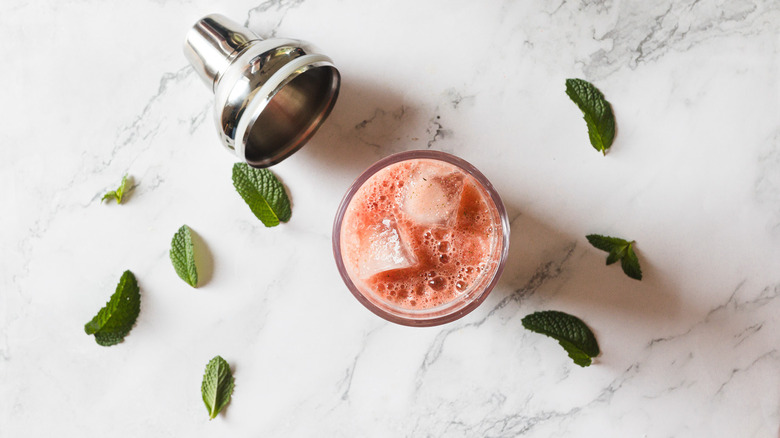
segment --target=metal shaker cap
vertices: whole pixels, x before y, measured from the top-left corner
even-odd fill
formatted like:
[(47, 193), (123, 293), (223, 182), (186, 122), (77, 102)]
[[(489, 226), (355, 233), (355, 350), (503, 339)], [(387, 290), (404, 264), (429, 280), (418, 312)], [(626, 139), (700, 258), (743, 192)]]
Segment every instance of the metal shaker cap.
[(219, 14), (211, 14), (199, 20), (188, 33), (184, 45), (185, 55), (199, 76), (215, 93), (215, 114), (219, 134), (223, 144), (241, 159), (254, 167), (267, 167), (282, 161), (300, 148), (310, 139), (332, 110), (338, 95), (341, 76), (329, 57), (314, 52), (310, 45), (294, 39), (275, 39), (263, 40), (250, 30)]

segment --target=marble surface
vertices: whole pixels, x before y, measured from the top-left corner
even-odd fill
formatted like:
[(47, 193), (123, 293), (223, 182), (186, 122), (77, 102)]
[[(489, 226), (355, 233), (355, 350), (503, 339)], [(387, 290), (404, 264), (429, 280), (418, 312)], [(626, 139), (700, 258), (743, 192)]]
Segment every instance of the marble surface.
[[(140, 436), (755, 437), (777, 437), (780, 412), (780, 3), (775, 0), (408, 1), (404, 0), (132, 1), (4, 0), (0, 8), (0, 56), (3, 60), (0, 144), (0, 437), (89, 436)], [(332, 259), (330, 229), (335, 210), (349, 183), (372, 162), (397, 151), (428, 148), (451, 152), (472, 162), (492, 180), (507, 204), (512, 223), (510, 259), (499, 285), (477, 311), (449, 325), (422, 330), (386, 323), (363, 308), (343, 286)], [(180, 47), (187, 30), (201, 15), (222, 12), (265, 36), (288, 36), (315, 42), (343, 72), (342, 94), (328, 122), (305, 148), (274, 168), (294, 200), (292, 221), (266, 230), (232, 189), (230, 173), (234, 159), (219, 145), (212, 119), (211, 96), (187, 64)], [(143, 302), (137, 324), (123, 344), (104, 349), (82, 327), (105, 302), (125, 268), (136, 272)], [(553, 340), (524, 330), (520, 318), (542, 308), (578, 314), (594, 331), (603, 351), (592, 367), (579, 369)], [(567, 77), (580, 77), (596, 83), (612, 103), (620, 132), (606, 158), (590, 147), (581, 114), (563, 92)], [(183, 222), (190, 225), (206, 248), (202, 286), (194, 291), (176, 277), (168, 259), (169, 240)], [(237, 385), (232, 402), (218, 418), (210, 422), (199, 393), (204, 365), (218, 353), (232, 364)], [(591, 232), (634, 238), (646, 277), (640, 282), (629, 279), (583, 238)], [(121, 207), (98, 202), (128, 172), (134, 189)]]

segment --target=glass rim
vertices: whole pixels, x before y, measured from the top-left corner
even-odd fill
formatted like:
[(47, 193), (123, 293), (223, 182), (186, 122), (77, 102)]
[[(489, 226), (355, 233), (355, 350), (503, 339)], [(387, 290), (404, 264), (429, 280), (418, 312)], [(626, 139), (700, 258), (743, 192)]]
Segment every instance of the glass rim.
[[(432, 150), (412, 150), (393, 154), (377, 161), (358, 176), (352, 183), (340, 202), (333, 224), (332, 235), (332, 248), (335, 260), (340, 276), (349, 290), (362, 305), (378, 316), (388, 321), (407, 326), (423, 327), (440, 325), (459, 319), (477, 308), (487, 297), (497, 283), (504, 269), (508, 255), (510, 230), (508, 216), (504, 205), (497, 191), (487, 178), (474, 166), (461, 158), (445, 152)], [(368, 299), (351, 279), (344, 264), (341, 252), (341, 225), (348, 206), (354, 196), (364, 183), (379, 171), (393, 164), (416, 159), (428, 159), (442, 161), (453, 165), (461, 169), (476, 180), (490, 197), (497, 211), (502, 229), (501, 250), (496, 269), (482, 291), (477, 294), (466, 304), (452, 312), (427, 318), (418, 318), (411, 314), (407, 317), (389, 312), (379, 307)], [(414, 309), (408, 309), (409, 313), (414, 313)], [(454, 300), (448, 304), (459, 301)]]

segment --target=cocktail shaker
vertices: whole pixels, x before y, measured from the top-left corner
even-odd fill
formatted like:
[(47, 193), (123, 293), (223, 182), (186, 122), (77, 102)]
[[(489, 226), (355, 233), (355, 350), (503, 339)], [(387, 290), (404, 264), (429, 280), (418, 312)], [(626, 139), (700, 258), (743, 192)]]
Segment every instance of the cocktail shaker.
[(341, 76), (329, 57), (317, 53), (309, 44), (293, 39), (263, 39), (248, 29), (221, 15), (213, 14), (200, 19), (187, 34), (184, 46), (185, 55), (199, 76), (215, 94), (215, 117), (219, 135), (223, 145), (253, 167), (268, 167), (282, 161), (300, 148), (310, 139), (332, 110), (338, 95)]

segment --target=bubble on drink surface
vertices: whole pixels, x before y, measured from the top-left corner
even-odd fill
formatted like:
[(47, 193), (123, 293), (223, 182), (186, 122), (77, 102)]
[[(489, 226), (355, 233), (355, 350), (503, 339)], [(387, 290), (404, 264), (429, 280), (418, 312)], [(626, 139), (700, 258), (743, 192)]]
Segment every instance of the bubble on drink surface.
[(362, 236), (361, 243), (363, 256), (360, 265), (360, 277), (366, 279), (384, 271), (406, 268), (414, 265), (416, 261), (413, 253), (407, 245), (399, 232), (395, 221), (389, 218), (385, 218), (378, 224), (368, 227)]
[(408, 183), (405, 187), (401, 207), (404, 213), (413, 221), (419, 224), (434, 225), (451, 225), (454, 221), (459, 206), (461, 193), (464, 185), (465, 175), (461, 172), (442, 165), (416, 166), (410, 173)]
[(439, 276), (437, 276), (428, 281), (428, 286), (432, 289), (436, 291), (441, 291), (446, 287), (447, 283), (447, 282), (443, 277)]

